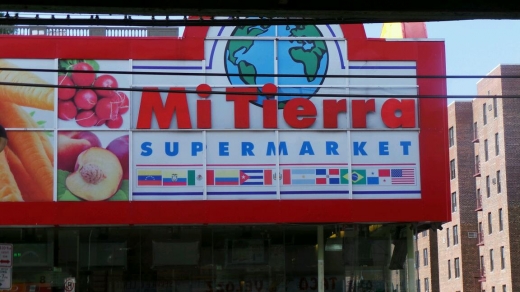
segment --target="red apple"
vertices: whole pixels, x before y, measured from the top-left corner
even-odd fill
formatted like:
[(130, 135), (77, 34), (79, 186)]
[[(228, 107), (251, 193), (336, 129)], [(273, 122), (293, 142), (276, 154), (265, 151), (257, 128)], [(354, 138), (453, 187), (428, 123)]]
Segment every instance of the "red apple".
[(123, 170), (123, 179), (129, 179), (129, 135), (125, 135), (115, 139), (111, 142), (110, 142), (106, 148), (108, 150), (111, 152), (118, 158)]
[(80, 153), (92, 147), (101, 147), (101, 143), (98, 137), (93, 133), (89, 131), (58, 131), (58, 145), (57, 149), (58, 153), (57, 159), (58, 169), (73, 172), (74, 170), (77, 158)]

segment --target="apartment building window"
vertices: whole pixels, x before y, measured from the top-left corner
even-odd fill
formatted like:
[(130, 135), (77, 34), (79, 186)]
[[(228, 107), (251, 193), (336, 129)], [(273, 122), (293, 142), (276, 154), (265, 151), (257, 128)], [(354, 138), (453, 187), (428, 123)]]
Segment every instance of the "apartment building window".
[(503, 210), (501, 207), (499, 210), (499, 231), (503, 231)]
[(476, 140), (478, 139), (478, 129), (477, 122), (474, 122), (473, 127), (473, 139)]
[(427, 266), (428, 264), (428, 252), (426, 247), (424, 250), (423, 248), (423, 262), (424, 266)]
[(454, 260), (455, 270), (455, 278), (459, 278), (460, 276), (460, 265), (459, 258), (455, 258)]
[(492, 292), (496, 292), (495, 287), (496, 286), (492, 286)]
[(498, 117), (497, 101), (497, 100), (496, 96), (494, 99), (493, 97), (493, 104), (494, 116), (495, 118)]
[(454, 159), (450, 161), (450, 175), (451, 179), (455, 179), (456, 175), (455, 164), (455, 159)]
[(448, 279), (451, 279), (451, 260), (448, 260)]
[(484, 103), (483, 106), (483, 124), (486, 125), (487, 123), (486, 107), (486, 103)]
[(507, 292), (507, 290), (506, 285), (503, 285), (502, 288), (502, 292)]
[(488, 176), (486, 176), (486, 194), (489, 199), (490, 196), (490, 177)]
[(484, 141), (484, 147), (485, 161), (488, 161), (489, 157), (488, 148), (488, 141), (486, 138)]
[(492, 249), (491, 248), (489, 252), (490, 262), (490, 271), (493, 271), (494, 269), (494, 250)]
[(420, 279), (417, 279), (417, 292), (420, 292), (421, 290), (420, 285), (421, 287), (421, 283)]
[(491, 234), (492, 234), (492, 219), (491, 212), (489, 212), (488, 215), (488, 233)]
[(429, 286), (429, 278), (425, 278), (424, 281), (424, 288), (425, 292), (429, 292), (430, 291)]
[(497, 193), (501, 193), (501, 176), (500, 171), (499, 169), (496, 173), (496, 179), (497, 189)]
[(420, 265), (419, 252), (419, 251), (415, 251), (415, 266), (417, 269)]
[(449, 129), (449, 147), (455, 146), (454, 145), (454, 129), (455, 128), (451, 127)]
[(450, 229), (448, 228), (446, 229), (446, 233), (447, 247), (451, 246), (450, 245)]
[(495, 133), (495, 155), (498, 156), (500, 151), (499, 150), (499, 134), (497, 133)]
[(424, 231), (422, 231), (422, 237), (426, 237), (428, 233), (428, 231), (426, 230)]
[(451, 194), (452, 208), (452, 212), (457, 212), (457, 199), (456, 192), (454, 192)]
[(483, 274), (485, 270), (484, 260), (484, 256), (480, 256), (480, 266), (481, 274)]
[(456, 245), (458, 244), (458, 225), (454, 225), (453, 228), (453, 244)]
[(501, 269), (505, 269), (505, 248), (503, 245), (500, 249), (501, 259)]

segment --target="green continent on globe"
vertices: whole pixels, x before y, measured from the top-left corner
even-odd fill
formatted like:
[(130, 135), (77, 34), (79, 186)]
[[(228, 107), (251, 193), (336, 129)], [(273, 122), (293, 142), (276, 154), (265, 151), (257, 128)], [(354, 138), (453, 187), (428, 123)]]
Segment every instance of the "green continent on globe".
[[(314, 81), (319, 70), (322, 59), (327, 52), (325, 41), (313, 40), (298, 40), (297, 43), (301, 46), (289, 48), (289, 53), (291, 57), (295, 62), (300, 63), (304, 66), (304, 71), (307, 78), (308, 82)], [(286, 28), (290, 30), (290, 36), (299, 37), (323, 37), (316, 27), (311, 25), (298, 25)]]
[[(251, 40), (233, 40), (228, 42), (228, 53), (229, 51), (228, 59), (231, 63), (237, 66), (240, 74), (241, 74), (240, 79), (246, 84), (256, 85), (256, 77), (257, 71), (254, 65), (244, 60), (239, 60), (238, 55), (242, 55), (246, 54), (253, 45), (255, 41)], [(261, 25), (259, 26), (238, 26), (234, 32), (232, 36), (239, 37), (253, 37), (258, 36), (268, 31), (269, 25)]]

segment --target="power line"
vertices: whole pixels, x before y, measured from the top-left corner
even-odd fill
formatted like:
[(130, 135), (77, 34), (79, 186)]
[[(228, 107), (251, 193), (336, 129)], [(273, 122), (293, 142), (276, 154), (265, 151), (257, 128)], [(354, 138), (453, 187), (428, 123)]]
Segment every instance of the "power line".
[[(140, 88), (130, 87), (129, 88), (123, 87), (110, 88), (102, 87), (66, 85), (40, 84), (30, 83), (0, 82), (0, 86), (19, 86), (32, 87), (55, 88), (67, 88), (80, 89), (103, 90), (125, 91), (136, 92), (148, 92), (171, 93), (194, 94), (205, 94), (228, 95), (264, 95), (259, 92), (243, 91), (244, 92), (235, 91), (231, 92), (211, 90), (209, 91), (165, 88), (158, 88), (144, 87)], [(296, 95), (302, 97), (331, 97), (344, 98), (348, 97), (367, 98), (431, 98), (455, 98), (464, 99), (485, 98), (489, 98), (492, 96), (484, 95), (402, 95), (358, 94), (351, 94), (343, 93), (339, 94), (333, 93), (298, 93), (300, 92), (289, 93), (279, 92), (274, 94), (270, 93), (265, 95), (286, 96), (292, 97)], [(520, 95), (504, 95), (499, 98), (520, 98)]]
[[(301, 74), (267, 74), (262, 73), (254, 74), (228, 73), (187, 72), (166, 72), (144, 71), (124, 71), (102, 70), (93, 71), (77, 70), (55, 69), (22, 68), (8, 68), (0, 67), (0, 71), (40, 72), (55, 73), (87, 73), (91, 72), (109, 74), (133, 75), (186, 76), (198, 76), (219, 77), (223, 76), (228, 77), (252, 76), (257, 77), (272, 77), (291, 78), (306, 77), (309, 75)], [(520, 75), (370, 75), (348, 74), (317, 74), (312, 77), (333, 78), (361, 78), (368, 79), (372, 78), (377, 79), (389, 78), (394, 79), (410, 78), (417, 79), (513, 79), (520, 78)]]

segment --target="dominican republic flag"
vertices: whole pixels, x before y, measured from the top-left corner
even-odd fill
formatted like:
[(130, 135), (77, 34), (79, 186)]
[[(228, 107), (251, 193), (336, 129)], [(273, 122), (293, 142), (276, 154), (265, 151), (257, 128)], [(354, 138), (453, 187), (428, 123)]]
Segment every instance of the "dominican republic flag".
[(321, 185), (325, 185), (327, 184), (332, 185), (336, 185), (340, 184), (340, 170), (338, 169), (316, 169), (316, 184)]
[(195, 184), (195, 170), (163, 170), (163, 186), (194, 186)]
[(240, 170), (240, 185), (272, 185), (272, 170), (254, 169), (250, 169), (252, 170)]
[(414, 185), (416, 184), (415, 177), (415, 169), (413, 168), (404, 168), (402, 169), (391, 169), (391, 181), (392, 185)]
[(140, 169), (138, 170), (137, 171), (137, 186), (162, 186), (162, 174), (161, 170), (148, 170)]

